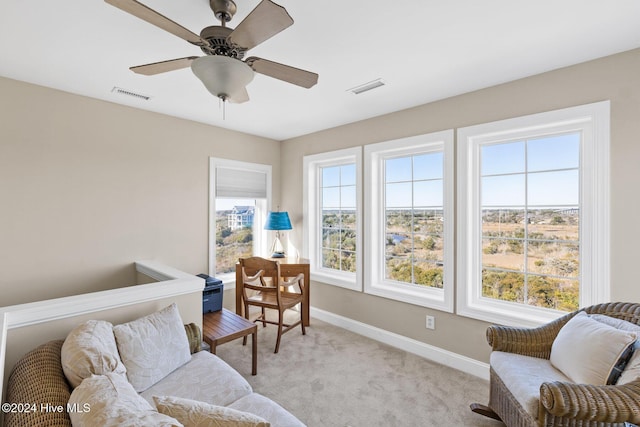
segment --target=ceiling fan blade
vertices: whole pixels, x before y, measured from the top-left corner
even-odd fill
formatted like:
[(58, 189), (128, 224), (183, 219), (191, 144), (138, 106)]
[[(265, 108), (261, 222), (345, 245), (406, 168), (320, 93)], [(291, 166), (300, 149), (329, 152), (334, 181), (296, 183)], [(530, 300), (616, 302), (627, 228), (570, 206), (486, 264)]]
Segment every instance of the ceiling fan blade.
[(177, 36), (191, 43), (199, 46), (206, 44), (199, 36), (168, 18), (152, 9), (135, 0), (105, 0), (105, 2), (137, 17)]
[(262, 0), (250, 13), (233, 31), (229, 36), (229, 40), (233, 43), (248, 50), (254, 47), (275, 35), (293, 24), (293, 20), (284, 7), (276, 4), (269, 0)]
[(193, 56), (187, 57), (164, 61), (153, 63), (130, 67), (130, 70), (136, 73), (146, 75), (148, 76), (176, 70), (188, 67), (190, 66), (192, 61), (199, 57)]
[(258, 73), (262, 74), (290, 83), (306, 88), (310, 88), (316, 84), (318, 80), (318, 74), (275, 62), (256, 57), (250, 57), (245, 61), (252, 69)]
[(234, 103), (238, 103), (236, 104), (243, 103), (249, 101), (249, 96), (247, 91), (246, 88), (242, 88), (242, 89), (238, 91), (228, 98), (229, 102)]

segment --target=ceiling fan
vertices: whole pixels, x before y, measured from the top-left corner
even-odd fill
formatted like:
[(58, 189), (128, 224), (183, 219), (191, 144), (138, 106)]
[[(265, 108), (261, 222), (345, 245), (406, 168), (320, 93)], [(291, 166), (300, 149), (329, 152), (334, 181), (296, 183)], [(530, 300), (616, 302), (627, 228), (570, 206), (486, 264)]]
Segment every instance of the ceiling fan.
[(255, 72), (309, 89), (317, 83), (318, 74), (253, 56), (243, 59), (247, 51), (265, 41), (293, 24), (293, 20), (285, 8), (269, 0), (262, 0), (234, 30), (226, 26), (236, 12), (236, 4), (231, 0), (209, 0), (210, 6), (221, 25), (205, 27), (198, 35), (136, 0), (105, 0), (105, 2), (175, 35), (200, 48), (207, 55), (202, 57), (192, 56), (130, 67), (132, 71), (145, 75), (152, 75), (185, 68), (190, 66), (195, 75), (200, 78), (208, 90), (223, 101), (241, 103), (250, 100), (245, 86), (252, 81)]

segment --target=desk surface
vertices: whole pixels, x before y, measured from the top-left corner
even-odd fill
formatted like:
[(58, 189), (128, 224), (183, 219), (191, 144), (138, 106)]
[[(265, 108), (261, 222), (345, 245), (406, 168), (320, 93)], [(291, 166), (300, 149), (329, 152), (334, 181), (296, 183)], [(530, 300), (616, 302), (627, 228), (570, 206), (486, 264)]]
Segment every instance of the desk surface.
[(295, 257), (291, 256), (293, 257), (275, 258), (267, 258), (270, 260), (274, 261), (278, 261), (281, 265), (284, 264), (310, 264), (310, 260), (305, 258), (301, 258)]

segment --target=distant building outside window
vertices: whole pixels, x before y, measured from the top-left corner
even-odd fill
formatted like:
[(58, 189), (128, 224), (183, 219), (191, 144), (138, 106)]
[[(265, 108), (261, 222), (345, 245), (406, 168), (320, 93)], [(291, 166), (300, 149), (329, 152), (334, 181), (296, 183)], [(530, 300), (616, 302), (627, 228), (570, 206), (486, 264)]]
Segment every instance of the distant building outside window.
[(247, 227), (252, 227), (255, 209), (255, 206), (234, 206), (231, 213), (227, 214), (227, 219), (228, 227), (232, 230), (236, 230)]
[(210, 158), (210, 187), (212, 191), (210, 198), (210, 228), (209, 237), (210, 245), (209, 274), (223, 280), (227, 287), (232, 287), (235, 283), (235, 267), (239, 258), (259, 255), (266, 252), (266, 235), (263, 226), (270, 204), (271, 190), (271, 166), (216, 158)]

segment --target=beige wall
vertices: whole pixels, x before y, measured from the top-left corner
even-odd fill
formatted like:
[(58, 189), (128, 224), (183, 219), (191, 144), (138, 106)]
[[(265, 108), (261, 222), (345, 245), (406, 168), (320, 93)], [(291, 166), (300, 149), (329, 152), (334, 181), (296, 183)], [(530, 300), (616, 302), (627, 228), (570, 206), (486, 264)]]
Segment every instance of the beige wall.
[[(282, 208), (289, 212), (294, 223), (290, 237), (295, 247), (302, 248), (302, 214), (303, 210), (302, 159), (304, 155), (367, 144), (448, 129), (466, 126), (605, 100), (611, 100), (611, 274), (612, 300), (640, 301), (640, 290), (635, 269), (640, 239), (640, 226), (637, 220), (640, 204), (637, 194), (640, 183), (640, 64), (640, 50), (635, 50), (587, 63), (543, 74), (383, 116), (324, 131), (283, 142), (281, 163), (288, 166), (288, 177), (282, 180)], [(312, 305), (316, 307), (482, 361), (488, 361), (489, 349), (484, 338), (486, 323), (450, 314), (313, 282)], [(436, 315), (436, 329), (432, 331), (425, 328), (425, 314)]]
[[(302, 159), (304, 155), (361, 145), (609, 99), (612, 106), (612, 231), (612, 300), (640, 301), (640, 290), (635, 281), (634, 269), (640, 232), (636, 218), (640, 202), (636, 196), (640, 181), (640, 142), (640, 49), (614, 56), (283, 142), (278, 142), (0, 78), (0, 306), (111, 288), (135, 282), (137, 276), (131, 262), (137, 259), (156, 259), (186, 272), (197, 273), (207, 270), (208, 156), (273, 164), (274, 203), (290, 213), (294, 229), (288, 234), (297, 248), (302, 248)], [(314, 282), (311, 305), (485, 362), (490, 354), (484, 338), (486, 323)], [(425, 314), (436, 315), (436, 331), (424, 329)], [(287, 175), (280, 177), (279, 164), (287, 165)], [(231, 291), (225, 291), (225, 306), (229, 307)]]
[[(133, 260), (154, 259), (189, 273), (208, 272), (208, 173), (210, 156), (269, 164), (273, 165), (273, 181), (279, 183), (280, 142), (270, 140), (58, 91), (0, 77), (0, 306), (108, 289), (135, 283), (136, 277)], [(278, 204), (279, 186), (273, 185), (274, 204)]]

